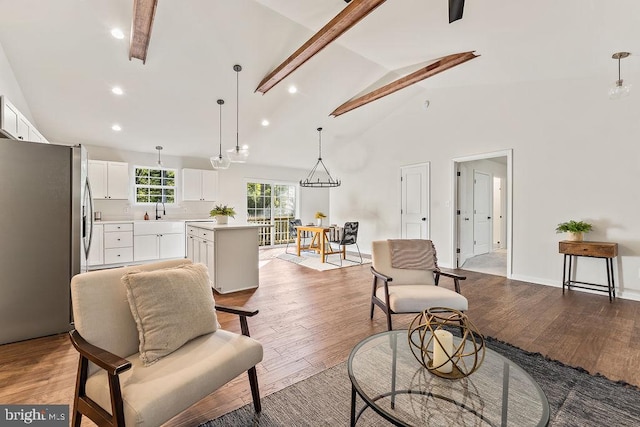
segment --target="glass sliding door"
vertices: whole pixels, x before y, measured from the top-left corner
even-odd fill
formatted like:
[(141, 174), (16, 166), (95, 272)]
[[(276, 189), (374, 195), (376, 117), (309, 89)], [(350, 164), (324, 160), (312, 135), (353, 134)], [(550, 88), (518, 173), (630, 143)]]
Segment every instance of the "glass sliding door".
[(247, 182), (247, 222), (268, 225), (272, 227), (261, 227), (259, 235), (259, 244), (262, 246), (269, 246), (283, 244), (294, 240), (289, 237), (289, 220), (296, 217), (297, 195), (297, 184), (277, 183), (264, 181), (262, 182)]

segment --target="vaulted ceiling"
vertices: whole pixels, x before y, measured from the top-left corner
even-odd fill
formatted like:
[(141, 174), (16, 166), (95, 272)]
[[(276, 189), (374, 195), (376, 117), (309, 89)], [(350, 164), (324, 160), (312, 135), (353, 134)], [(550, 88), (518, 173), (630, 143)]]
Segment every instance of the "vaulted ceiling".
[[(507, 85), (518, 82), (594, 78), (602, 80), (603, 92), (616, 77), (617, 67), (610, 54), (625, 49), (633, 54), (623, 65), (623, 77), (640, 76), (639, 2), (635, 0), (496, 0), (466, 1), (463, 20), (448, 24), (448, 0), (388, 0), (265, 94), (255, 92), (261, 80), (348, 5), (342, 0), (191, 0), (158, 2), (146, 62), (129, 59), (129, 35), (132, 17), (132, 0), (0, 0), (0, 41), (38, 128), (51, 141), (82, 143), (152, 153), (156, 144), (165, 146), (163, 154), (208, 157), (218, 152), (218, 99), (223, 97), (223, 149), (235, 145), (236, 123), (236, 75), (232, 65), (241, 64), (244, 70), (239, 74), (239, 142), (251, 145), (250, 162), (291, 165), (291, 156), (315, 157), (317, 146), (316, 127), (323, 126), (323, 146), (328, 151), (334, 143), (358, 136), (401, 108), (420, 108), (431, 92), (445, 88), (479, 85)], [(347, 101), (425, 67), (446, 55), (471, 51), (481, 56), (335, 118), (328, 115)], [(114, 26), (122, 28), (127, 36), (121, 41), (109, 34)], [(110, 91), (112, 86), (121, 86), (126, 94), (117, 98)], [(110, 130), (113, 123), (122, 125), (121, 133)], [(290, 84), (298, 87), (296, 95), (287, 92)], [(261, 126), (262, 119), (269, 119), (270, 126)]]

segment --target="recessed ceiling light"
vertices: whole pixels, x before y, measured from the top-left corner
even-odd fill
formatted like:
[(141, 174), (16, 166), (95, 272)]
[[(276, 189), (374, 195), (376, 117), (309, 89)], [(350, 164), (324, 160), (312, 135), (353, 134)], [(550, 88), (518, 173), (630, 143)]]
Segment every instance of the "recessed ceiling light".
[(291, 85), (290, 87), (289, 85), (288, 92), (291, 94), (295, 94), (297, 92), (297, 88), (295, 86)]
[(122, 129), (120, 125), (116, 124), (112, 125), (112, 130), (117, 131), (121, 131)]
[(119, 95), (123, 95), (123, 93), (124, 93), (122, 88), (115, 86), (117, 87), (113, 87), (111, 91), (112, 91), (113, 94)]
[(269, 126), (270, 122), (266, 119), (263, 119), (261, 123), (261, 125), (267, 127), (265, 126)]
[(111, 34), (114, 38), (118, 39), (122, 39), (124, 38), (124, 34), (122, 30), (118, 28), (115, 28), (111, 30)]

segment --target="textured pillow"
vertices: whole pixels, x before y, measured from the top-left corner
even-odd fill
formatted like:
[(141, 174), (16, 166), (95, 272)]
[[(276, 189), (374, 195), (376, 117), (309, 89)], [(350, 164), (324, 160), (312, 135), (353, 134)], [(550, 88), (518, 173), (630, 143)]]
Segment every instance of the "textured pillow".
[(127, 298), (138, 329), (140, 359), (147, 366), (176, 350), (188, 341), (201, 335), (216, 331), (218, 325), (213, 296), (207, 269), (203, 264), (187, 264), (174, 268), (149, 271), (132, 271), (121, 277), (127, 291)]

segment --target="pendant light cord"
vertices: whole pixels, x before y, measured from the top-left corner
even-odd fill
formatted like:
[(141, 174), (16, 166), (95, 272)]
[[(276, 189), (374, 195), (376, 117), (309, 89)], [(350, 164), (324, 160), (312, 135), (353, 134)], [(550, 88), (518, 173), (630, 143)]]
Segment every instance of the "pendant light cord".
[(322, 128), (318, 128), (319, 136), (319, 154), (318, 159), (321, 160), (322, 160), (321, 151), (321, 134)]
[(237, 98), (236, 106), (237, 110), (236, 119), (236, 152), (239, 152), (239, 73), (241, 70), (241, 66), (237, 65), (233, 67), (236, 72), (236, 100)]
[(222, 104), (225, 102), (222, 100), (218, 100), (218, 103), (220, 107), (219, 110), (219, 124), (220, 122), (219, 129), (219, 158), (222, 159), (221, 145), (222, 135), (221, 125), (222, 121)]

